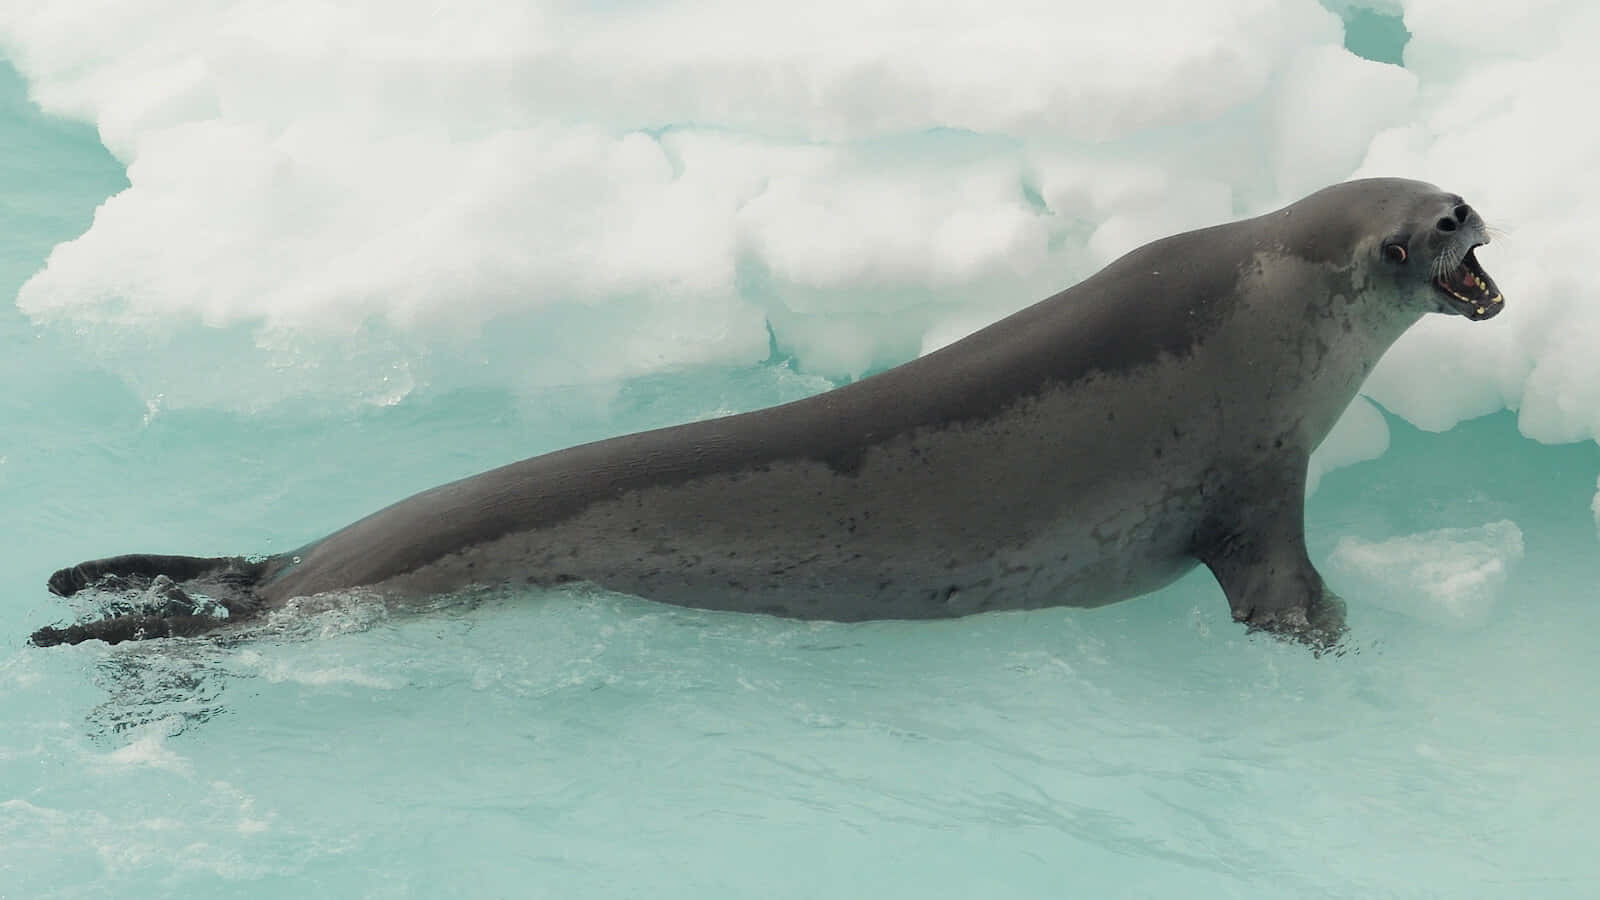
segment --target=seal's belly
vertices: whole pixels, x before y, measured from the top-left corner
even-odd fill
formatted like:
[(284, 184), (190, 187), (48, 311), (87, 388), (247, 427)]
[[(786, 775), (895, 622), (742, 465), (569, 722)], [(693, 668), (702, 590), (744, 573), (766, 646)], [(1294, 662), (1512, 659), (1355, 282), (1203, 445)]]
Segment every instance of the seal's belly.
[(633, 546), (633, 554), (613, 554), (608, 561), (592, 560), (577, 577), (613, 590), (675, 605), (764, 613), (792, 618), (840, 620), (949, 618), (996, 610), (1105, 605), (1153, 591), (1175, 580), (1197, 564), (1176, 541), (1166, 539), (1163, 528), (1151, 527), (1108, 546), (1089, 537), (1071, 543), (1052, 538), (952, 565), (959, 555), (929, 555), (923, 547), (908, 547), (903, 554), (874, 554), (870, 545), (848, 545), (801, 554), (752, 554), (722, 547), (681, 551)]
[(466, 548), (404, 577), (418, 591), (492, 580), (550, 585), (578, 581), (677, 605), (832, 620), (948, 618), (990, 610), (1112, 603), (1162, 587), (1194, 565), (1189, 553), (1200, 518), (1197, 470), (1166, 434), (1192, 435), (1199, 428), (1163, 413), (1161, 439), (1147, 433), (1151, 424), (1131, 415), (1112, 421), (1082, 394), (1062, 391), (992, 419), (884, 442), (865, 451), (858, 467), (846, 472), (814, 460), (783, 461), (606, 495), (569, 519)]
[(747, 482), (738, 485), (744, 505), (714, 489), (673, 491), (665, 505), (649, 497), (630, 497), (596, 507), (557, 527), (518, 534), (468, 549), (408, 575), (398, 587), (429, 592), (476, 581), (551, 585), (580, 581), (674, 605), (839, 621), (946, 618), (996, 610), (1105, 605), (1158, 589), (1196, 565), (1188, 552), (1198, 515), (1177, 492), (1088, 494), (1059, 508), (1049, 502), (1009, 505), (991, 494), (984, 503), (945, 494), (941, 505), (893, 492), (870, 495), (808, 492), (809, 503), (795, 504), (793, 481), (767, 505), (750, 505), (760, 488)]
[(1153, 559), (1141, 555), (1136, 559), (1100, 559), (1080, 568), (1063, 564), (1026, 569), (961, 571), (885, 571), (863, 577), (862, 573), (800, 568), (772, 578), (727, 577), (692, 568), (680, 571), (618, 572), (592, 580), (606, 588), (680, 606), (764, 613), (791, 618), (843, 621), (948, 618), (999, 610), (1031, 609), (1055, 606), (1101, 606), (1145, 594), (1171, 583), (1198, 564), (1191, 556), (1173, 555)]

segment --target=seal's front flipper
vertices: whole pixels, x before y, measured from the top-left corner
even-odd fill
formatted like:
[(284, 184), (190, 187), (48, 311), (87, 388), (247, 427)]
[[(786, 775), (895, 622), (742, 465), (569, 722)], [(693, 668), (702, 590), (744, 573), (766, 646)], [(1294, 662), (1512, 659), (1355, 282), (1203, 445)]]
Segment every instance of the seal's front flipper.
[(213, 558), (136, 554), (89, 561), (55, 572), (48, 581), (50, 591), (66, 598), (87, 590), (103, 595), (100, 618), (65, 627), (45, 627), (35, 632), (31, 642), (42, 647), (100, 639), (108, 643), (152, 638), (195, 635), (256, 613), (261, 605), (254, 589), (268, 563), (239, 557)]
[(1309, 559), (1300, 527), (1285, 527), (1281, 530), (1264, 529), (1230, 536), (1217, 541), (1199, 555), (1213, 573), (1226, 594), (1234, 620), (1245, 623), (1251, 631), (1262, 630), (1307, 643), (1319, 653), (1334, 648), (1345, 633), (1345, 603), (1327, 587)]

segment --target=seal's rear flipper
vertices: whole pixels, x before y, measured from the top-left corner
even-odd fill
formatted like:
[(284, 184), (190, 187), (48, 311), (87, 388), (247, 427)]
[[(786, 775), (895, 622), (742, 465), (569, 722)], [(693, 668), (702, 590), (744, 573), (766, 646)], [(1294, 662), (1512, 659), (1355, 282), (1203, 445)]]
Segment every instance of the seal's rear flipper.
[(147, 587), (156, 577), (164, 575), (176, 582), (188, 581), (204, 577), (221, 581), (242, 581), (250, 585), (259, 579), (265, 567), (265, 562), (239, 557), (199, 557), (139, 554), (131, 554), (88, 561), (56, 571), (48, 580), (49, 591), (59, 596), (68, 597), (87, 587), (109, 579), (126, 582), (130, 586)]
[(102, 607), (102, 618), (64, 627), (45, 627), (35, 632), (30, 641), (40, 647), (94, 640), (113, 642), (198, 634), (254, 614), (262, 605), (254, 590), (269, 562), (238, 557), (197, 557), (136, 554), (89, 561), (55, 572), (47, 582), (51, 592), (67, 598), (89, 588), (109, 597)]
[(187, 636), (203, 633), (228, 622), (228, 619), (209, 616), (184, 615), (176, 616), (123, 615), (60, 628), (46, 626), (34, 632), (29, 641), (36, 646), (46, 647), (64, 644), (73, 645), (90, 640), (101, 640), (109, 644), (115, 644), (127, 640), (141, 640), (153, 638)]

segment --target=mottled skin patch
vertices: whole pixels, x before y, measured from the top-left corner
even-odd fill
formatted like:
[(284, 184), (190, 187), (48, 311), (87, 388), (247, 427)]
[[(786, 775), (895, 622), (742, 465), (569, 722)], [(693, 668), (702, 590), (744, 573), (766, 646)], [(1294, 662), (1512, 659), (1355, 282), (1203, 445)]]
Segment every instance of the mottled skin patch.
[[(1211, 566), (1238, 620), (1326, 644), (1342, 629), (1342, 607), (1308, 561), (1302, 533), (1306, 463), (1384, 350), (1427, 311), (1452, 312), (1428, 286), (1428, 267), (1385, 260), (1384, 247), (1402, 241), (1411, 260), (1431, 260), (1487, 239), (1474, 212), (1447, 233), (1433, 226), (1462, 200), (1421, 182), (1376, 178), (1334, 186), (1266, 216), (1169, 237), (1133, 251), (1079, 284), (934, 353), (858, 383), (784, 406), (605, 440), (533, 458), (413, 496), (295, 552), (261, 562), (204, 561), (261, 579), (238, 603), (243, 614), (299, 596), (358, 587), (401, 592), (440, 592), (474, 584), (588, 582), (678, 605), (838, 620), (950, 617), (989, 610), (1110, 604), (1164, 586), (1200, 562)], [(64, 573), (115, 569), (100, 561)]]

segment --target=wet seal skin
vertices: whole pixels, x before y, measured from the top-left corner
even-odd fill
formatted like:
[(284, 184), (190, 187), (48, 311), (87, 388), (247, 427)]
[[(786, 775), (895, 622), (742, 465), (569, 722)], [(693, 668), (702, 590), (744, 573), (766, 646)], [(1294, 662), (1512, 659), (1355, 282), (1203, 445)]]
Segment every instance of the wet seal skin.
[(1421, 182), (1385, 178), (1340, 183), (1267, 215), (1168, 237), (1134, 250), (1077, 285), (922, 358), (841, 388), (782, 406), (604, 440), (538, 456), (412, 496), (292, 553), (264, 558), (131, 555), (86, 562), (53, 574), (48, 587), (64, 597), (90, 587), (117, 599), (102, 618), (35, 632), (37, 645), (192, 635), (252, 618), (293, 598), (360, 587), (395, 596), (501, 584), (552, 585), (581, 581), (676, 605), (841, 621), (954, 617), (991, 610), (1108, 604), (1153, 591), (1202, 563), (1215, 574), (1236, 621), (1327, 650), (1344, 631), (1344, 608), (1306, 556), (1303, 515), (1307, 462), (1381, 355), (1404, 331), (1430, 311), (1487, 320), (1503, 308), (1503, 297), (1473, 251), (1490, 240), (1482, 219), (1462, 198)]

